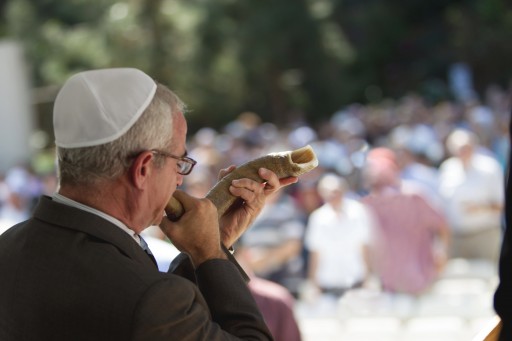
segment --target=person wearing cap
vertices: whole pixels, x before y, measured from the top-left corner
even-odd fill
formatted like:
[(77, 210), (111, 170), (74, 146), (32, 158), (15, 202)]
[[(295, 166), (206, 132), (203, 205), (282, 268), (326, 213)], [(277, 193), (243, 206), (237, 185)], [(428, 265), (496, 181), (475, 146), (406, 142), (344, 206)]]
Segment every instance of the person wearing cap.
[(322, 294), (339, 298), (352, 289), (362, 287), (369, 276), (368, 258), (368, 247), (374, 222), (368, 210), (358, 199), (350, 194), (350, 187), (345, 178), (336, 173), (328, 172), (319, 179), (317, 186), (318, 193), (323, 200), (324, 204), (312, 212), (308, 220), (307, 231), (305, 238), (305, 245), (309, 252), (308, 285), (310, 284), (312, 295)]
[[(274, 172), (264, 169), (258, 171), (263, 183), (247, 179), (234, 180), (229, 191), (240, 200), (219, 219), (214, 204), (205, 198), (198, 199), (176, 189), (193, 168), (196, 162), (187, 156), (185, 145), (187, 126), (184, 116), (185, 106), (175, 94), (138, 69), (119, 68), (87, 71), (72, 76), (61, 89), (54, 103), (54, 128), (57, 148), (59, 187), (54, 196), (42, 196), (31, 218), (9, 229), (0, 238), (0, 340), (218, 340), (242, 338), (256, 340), (266, 340), (272, 338), (246, 285), (247, 277), (228, 250), (261, 211), (266, 197), (284, 186), (296, 182), (297, 178), (278, 179)], [(175, 258), (167, 273), (159, 272), (149, 249), (140, 235), (145, 228), (157, 224), (182, 253)], [(185, 212), (177, 222), (164, 217), (165, 207), (172, 195), (182, 203)], [(232, 170), (234, 166), (220, 172), (222, 176)]]
[(439, 192), (442, 198), (452, 235), (451, 257), (490, 262), (492, 264), (497, 264), (502, 236), (502, 212), (504, 204), (504, 192), (503, 185), (500, 180), (504, 177), (502, 168), (496, 158), (482, 147), (476, 134), (469, 130), (459, 128), (450, 133), (446, 140), (446, 146), (450, 156), (439, 165)]

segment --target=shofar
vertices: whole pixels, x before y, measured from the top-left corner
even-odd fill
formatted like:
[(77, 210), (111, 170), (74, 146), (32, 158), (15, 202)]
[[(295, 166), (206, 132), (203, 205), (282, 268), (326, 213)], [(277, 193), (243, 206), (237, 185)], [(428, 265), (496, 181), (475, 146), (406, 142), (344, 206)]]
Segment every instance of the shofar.
[[(279, 179), (293, 176), (297, 177), (312, 170), (318, 166), (318, 160), (311, 146), (307, 146), (291, 151), (272, 153), (248, 162), (240, 166), (224, 177), (207, 193), (206, 198), (212, 201), (217, 208), (219, 218), (231, 207), (231, 205), (238, 199), (229, 192), (229, 187), (232, 181), (236, 179), (247, 178), (261, 182), (262, 180), (258, 174), (258, 170), (263, 167), (273, 171)], [(165, 209), (168, 218), (174, 221), (178, 220), (184, 213), (183, 205), (172, 196)]]

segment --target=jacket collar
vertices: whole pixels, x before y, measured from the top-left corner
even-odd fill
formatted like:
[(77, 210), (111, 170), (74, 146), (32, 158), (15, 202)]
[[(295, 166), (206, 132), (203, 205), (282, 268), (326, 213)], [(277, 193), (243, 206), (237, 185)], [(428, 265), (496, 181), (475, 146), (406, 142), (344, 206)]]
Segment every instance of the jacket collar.
[(42, 196), (34, 212), (33, 217), (46, 222), (56, 227), (79, 231), (87, 234), (116, 246), (122, 253), (135, 260), (143, 262), (147, 266), (156, 266), (136, 241), (114, 224), (103, 218), (92, 213), (73, 207), (53, 201), (51, 197), (46, 196)]

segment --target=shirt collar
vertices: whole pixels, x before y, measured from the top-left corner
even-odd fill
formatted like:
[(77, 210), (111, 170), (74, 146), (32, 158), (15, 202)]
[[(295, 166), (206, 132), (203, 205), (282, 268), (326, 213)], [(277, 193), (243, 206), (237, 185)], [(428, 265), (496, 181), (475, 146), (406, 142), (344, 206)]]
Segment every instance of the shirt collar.
[(73, 200), (58, 193), (54, 193), (52, 197), (53, 200), (59, 203), (74, 207), (82, 210), (96, 215), (110, 222), (118, 227), (129, 235), (141, 246), (140, 238), (134, 231), (130, 229), (123, 223), (117, 219), (103, 212), (96, 209)]

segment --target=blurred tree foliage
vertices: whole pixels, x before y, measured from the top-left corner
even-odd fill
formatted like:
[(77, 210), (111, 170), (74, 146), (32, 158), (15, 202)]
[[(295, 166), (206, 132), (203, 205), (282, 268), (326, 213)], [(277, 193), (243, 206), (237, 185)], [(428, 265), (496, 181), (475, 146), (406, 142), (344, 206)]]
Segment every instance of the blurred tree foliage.
[(255, 111), (265, 120), (284, 125), (300, 118), (313, 123), (330, 115), (341, 107), (350, 103), (376, 101), (389, 97), (397, 98), (411, 91), (421, 93), (432, 102), (451, 97), (446, 79), (449, 66), (455, 62), (465, 62), (472, 66), (477, 90), (482, 91), (490, 83), (505, 84), (511, 80), (512, 72), (509, 62), (512, 58), (512, 2), (505, 0), (265, 0), (251, 1), (217, 0), (0, 0), (0, 35), (6, 38), (17, 39), (23, 43), (32, 69), (35, 86), (60, 85), (71, 73), (90, 68), (129, 66), (142, 69), (173, 89), (190, 105), (189, 121), (192, 131), (205, 124), (218, 128), (244, 111)]

